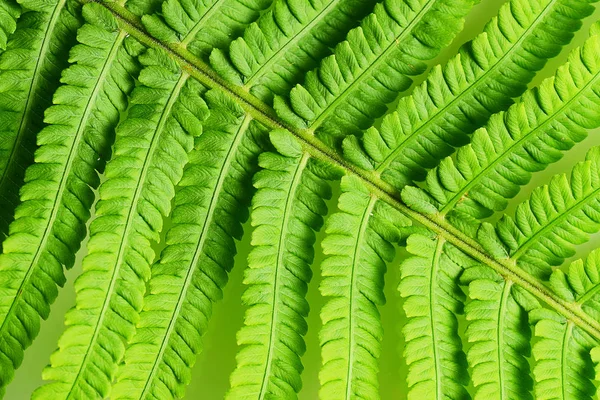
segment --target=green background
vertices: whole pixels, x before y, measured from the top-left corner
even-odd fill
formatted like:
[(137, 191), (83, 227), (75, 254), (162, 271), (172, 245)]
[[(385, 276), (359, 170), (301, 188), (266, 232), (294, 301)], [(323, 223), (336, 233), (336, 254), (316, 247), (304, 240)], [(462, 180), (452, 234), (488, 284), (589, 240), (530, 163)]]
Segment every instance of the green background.
[[(237, 349), (235, 334), (243, 322), (244, 309), (240, 301), (243, 290), (242, 278), (248, 252), (251, 226), (246, 224), (246, 236), (239, 246), (236, 263), (222, 301), (215, 306), (210, 328), (204, 338), (204, 350), (199, 356), (193, 372), (192, 383), (188, 389), (186, 399), (222, 399), (228, 387), (229, 375), (235, 366), (235, 356)], [(40, 333), (36, 341), (26, 353), (25, 359), (14, 380), (8, 387), (5, 399), (10, 400), (28, 399), (35, 388), (42, 384), (41, 373), (56, 345), (64, 326), (63, 322), (65, 313), (74, 303), (73, 281), (81, 271), (81, 260), (85, 252), (80, 251), (75, 267), (67, 273), (68, 282), (53, 306), (50, 318), (42, 323)], [(387, 304), (380, 309), (386, 334), (382, 346), (380, 378), (382, 399), (406, 399), (405, 367), (402, 358), (403, 339), (401, 333), (400, 322), (404, 318), (401, 300), (396, 290), (399, 280), (398, 261), (404, 255), (401, 251), (389, 268), (386, 278), (386, 288)], [(305, 369), (303, 376), (304, 385), (299, 397), (304, 400), (318, 399), (318, 373), (320, 365), (318, 332), (321, 324), (319, 314), (323, 301), (318, 291), (319, 279), (319, 264), (323, 257), (317, 242), (317, 252), (313, 270), (315, 274), (308, 293), (311, 310), (309, 317), (309, 331), (306, 338), (308, 351), (303, 358)], [(474, 37), (497, 12), (499, 7), (505, 1), (495, 0), (483, 0), (468, 17), (465, 29), (454, 42), (435, 62), (439, 64), (454, 54), (460, 45)], [(547, 170), (534, 175), (534, 179), (511, 204), (511, 209), (528, 195), (534, 187), (547, 182), (554, 173), (568, 170), (572, 165), (584, 158), (586, 150), (592, 146), (600, 144), (600, 130), (590, 132), (588, 139), (573, 149), (559, 162)], [(599, 12), (587, 20), (586, 24), (569, 47), (540, 73), (532, 85), (538, 84), (542, 79), (553, 74), (557, 67), (566, 61), (568, 51), (585, 40), (590, 23), (599, 17)], [(577, 257), (585, 256), (590, 250), (600, 246), (600, 235), (595, 235), (590, 242), (582, 247)], [(329, 202), (331, 211), (335, 210), (336, 198)], [(318, 241), (323, 237), (320, 233)]]

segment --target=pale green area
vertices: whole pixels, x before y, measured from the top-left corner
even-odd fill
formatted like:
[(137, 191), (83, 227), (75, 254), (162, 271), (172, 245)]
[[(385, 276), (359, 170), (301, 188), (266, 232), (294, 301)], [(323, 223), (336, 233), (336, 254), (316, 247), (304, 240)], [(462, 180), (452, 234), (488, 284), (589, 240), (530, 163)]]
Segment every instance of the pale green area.
[[(243, 309), (240, 299), (243, 290), (242, 279), (250, 237), (248, 233), (240, 245), (235, 267), (225, 293), (224, 300), (216, 305), (210, 328), (204, 339), (204, 351), (199, 357), (194, 370), (193, 381), (188, 390), (186, 399), (221, 400), (228, 387), (229, 374), (235, 366), (235, 355), (237, 348), (235, 338), (236, 331), (243, 323)], [(63, 327), (64, 314), (74, 303), (73, 281), (82, 270), (79, 262), (68, 274), (68, 283), (53, 306), (50, 318), (42, 323), (41, 332), (34, 344), (28, 350), (23, 364), (16, 374), (14, 381), (8, 386), (5, 400), (24, 400), (29, 398), (32, 391), (42, 383), (41, 373), (55, 347)], [(401, 300), (396, 290), (399, 279), (398, 263), (399, 255), (388, 271), (385, 290), (388, 302), (381, 310), (386, 335), (383, 344), (380, 378), (382, 399), (406, 399), (405, 367), (402, 358), (402, 337), (400, 331), (400, 323), (403, 317)], [(317, 258), (313, 268), (314, 276), (308, 295), (311, 308), (307, 340), (308, 350), (303, 359), (305, 368), (303, 389), (299, 396), (301, 400), (317, 400), (318, 388), (318, 372), (320, 364), (318, 333), (320, 326), (319, 312), (323, 302), (318, 292), (319, 276), (319, 262), (323, 258), (317, 243)], [(586, 150), (595, 145), (600, 145), (600, 130), (591, 132), (588, 139), (574, 148), (558, 163), (546, 170), (535, 175), (533, 180), (511, 204), (515, 204), (526, 198), (533, 188), (548, 181), (553, 174), (566, 170), (585, 157)], [(437, 61), (441, 62), (454, 54), (459, 45), (470, 39), (482, 30), (483, 26), (497, 11), (503, 0), (484, 0), (473, 11), (467, 21), (467, 26), (454, 43)], [(570, 47), (544, 69), (534, 83), (539, 83), (541, 79), (553, 74), (556, 68), (565, 61), (568, 50), (581, 43), (588, 36), (585, 26)], [(581, 248), (579, 258), (600, 245), (600, 235), (595, 235), (592, 240)], [(586, 26), (599, 17), (598, 13), (588, 20)], [(333, 210), (336, 203), (334, 198), (329, 204)], [(246, 229), (251, 229), (248, 223)]]

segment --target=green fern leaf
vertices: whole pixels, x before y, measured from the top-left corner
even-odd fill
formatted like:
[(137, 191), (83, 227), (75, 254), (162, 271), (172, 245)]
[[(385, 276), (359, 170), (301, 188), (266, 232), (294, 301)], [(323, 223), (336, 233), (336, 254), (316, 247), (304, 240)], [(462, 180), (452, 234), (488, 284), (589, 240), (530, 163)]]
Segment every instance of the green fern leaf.
[(553, 266), (560, 266), (565, 259), (575, 255), (574, 245), (582, 244), (589, 240), (590, 235), (600, 230), (600, 174), (600, 147), (595, 147), (589, 151), (584, 162), (579, 163), (573, 168), (569, 180), (565, 174), (555, 176), (547, 186), (539, 187), (533, 192), (528, 200), (518, 206), (513, 219), (505, 214), (496, 226), (498, 237), (507, 249), (507, 254), (524, 270), (541, 278), (548, 278)]
[[(129, 12), (138, 17), (145, 15), (151, 15), (159, 11), (164, 0), (126, 0), (125, 5), (125, 9)], [(122, 5), (122, 1), (117, 2), (109, 1), (104, 2), (99, 0), (99, 4), (107, 5), (111, 6), (115, 4)]]
[(14, 208), (18, 202), (18, 191), (23, 182), (25, 168), (33, 162), (33, 152), (35, 148), (35, 136), (43, 125), (41, 116), (45, 109), (51, 105), (52, 95), (58, 86), (61, 72), (67, 66), (68, 52), (75, 42), (75, 31), (79, 26), (79, 6), (75, 2), (63, 0), (44, 0), (38, 1), (21, 1), (23, 7), (31, 9), (19, 17), (17, 29), (8, 42), (6, 51), (0, 54), (0, 124), (0, 201), (0, 238), (7, 234), (8, 224), (12, 221)]
[[(11, 226), (10, 235), (4, 243), (4, 252), (0, 257), (0, 276), (11, 278), (0, 280), (5, 298), (2, 302), (0, 335), (2, 342), (14, 346), (17, 339), (23, 349), (30, 344), (22, 339), (35, 337), (39, 328), (39, 316), (47, 318), (50, 304), (57, 295), (56, 284), (62, 286), (64, 282), (63, 267), (70, 268), (74, 262), (74, 256), (87, 232), (85, 226), (94, 198), (92, 188), (98, 187), (99, 179), (96, 171), (101, 171), (110, 150), (111, 132), (119, 121), (120, 113), (126, 109), (126, 96), (134, 86), (131, 74), (137, 74), (138, 68), (132, 57), (140, 51), (140, 46), (130, 40), (123, 45), (125, 35), (118, 31), (112, 16), (100, 7), (89, 5), (82, 11), (88, 23), (79, 30), (78, 39), (81, 43), (72, 48), (69, 60), (76, 63), (63, 72), (62, 84), (53, 97), (54, 105), (45, 112), (45, 121), (48, 125), (37, 135), (40, 147), (35, 154), (36, 163), (28, 168), (21, 194), (22, 204), (17, 208), (16, 219)], [(12, 368), (2, 362), (2, 370), (8, 373)], [(31, 321), (22, 327), (19, 321)], [(5, 355), (12, 354), (4, 350)]]
[[(351, 137), (344, 141), (344, 156), (364, 169), (376, 171), (384, 181), (397, 188), (401, 188), (417, 180), (423, 180), (427, 169), (435, 167), (440, 159), (452, 153), (454, 148), (467, 144), (470, 139), (469, 135), (494, 113), (506, 109), (512, 102), (512, 98), (519, 96), (525, 91), (527, 84), (544, 65), (546, 60), (558, 54), (562, 46), (570, 42), (574, 31), (580, 28), (582, 19), (594, 11), (589, 0), (512, 0), (501, 8), (499, 15), (486, 25), (484, 32), (462, 47), (459, 53), (444, 66), (435, 67), (426, 81), (417, 88), (411, 96), (401, 99), (395, 112), (385, 117), (380, 129), (371, 128), (365, 132), (363, 140)], [(539, 37), (547, 38), (542, 45)]]
[(235, 255), (234, 239), (241, 239), (243, 232), (241, 225), (247, 218), (249, 201), (251, 197), (251, 177), (257, 166), (257, 155), (264, 144), (265, 130), (219, 92), (208, 92), (206, 96), (211, 113), (205, 124), (206, 130), (198, 139), (175, 195), (171, 226), (166, 235), (166, 246), (158, 262), (154, 264), (136, 334), (130, 342), (124, 357), (124, 363), (120, 368), (111, 395), (113, 399), (166, 399), (183, 397), (185, 386), (190, 383), (191, 368), (200, 349), (200, 339), (206, 330), (212, 311), (212, 304), (220, 299)]
[(526, 312), (539, 307), (539, 303), (524, 294), (520, 288), (511, 282), (507, 282), (500, 276), (477, 263), (462, 274), (461, 283), (468, 286), (468, 301), (465, 307), (465, 316), (468, 322), (465, 336), (471, 345), (467, 353), (467, 358), (472, 370), (472, 380), (476, 389), (475, 400), (481, 400), (494, 398), (503, 399), (530, 399), (533, 383), (527, 358), (531, 355), (531, 333)]
[(386, 111), (386, 105), (394, 100), (398, 93), (407, 89), (412, 83), (411, 78), (425, 72), (428, 61), (436, 57), (441, 49), (449, 44), (453, 37), (462, 27), (464, 17), (477, 0), (435, 0), (399, 1), (387, 0), (376, 5), (374, 12), (365, 18), (358, 27), (349, 32), (346, 41), (337, 45), (333, 54), (322, 61), (319, 68), (307, 74), (303, 85), (296, 86), (290, 93), (290, 105), (281, 98), (275, 98), (275, 107), (280, 117), (296, 128), (308, 128), (328, 143), (340, 141), (344, 136), (367, 128)]
[(535, 398), (540, 400), (559, 399), (591, 399), (596, 390), (591, 380), (594, 376), (592, 363), (589, 354), (591, 347), (596, 343), (588, 335), (576, 329), (573, 325), (551, 311), (539, 309), (539, 313), (532, 314), (531, 318), (535, 325), (535, 336), (541, 339), (534, 345), (533, 354), (536, 361), (536, 366), (533, 371), (536, 381), (534, 388)]
[(469, 219), (480, 220), (505, 209), (509, 199), (515, 196), (523, 185), (529, 182), (533, 173), (560, 159), (563, 153), (587, 137), (587, 130), (600, 126), (600, 117), (594, 104), (600, 103), (600, 98), (597, 93), (600, 76), (600, 36), (595, 34), (600, 27), (597, 23), (592, 30), (593, 36), (580, 48), (571, 53), (568, 63), (559, 68), (555, 76), (544, 81), (541, 86), (525, 93), (520, 103), (510, 107), (507, 112), (494, 115), (486, 126), (476, 131), (469, 145), (459, 149), (455, 157), (444, 159), (439, 166), (427, 174), (425, 191), (432, 196), (432, 203), (451, 223), (465, 231), (474, 224), (468, 224)]
[(238, 84), (263, 101), (272, 102), (274, 95), (286, 96), (294, 84), (298, 83), (303, 73), (317, 66), (316, 61), (331, 53), (329, 48), (344, 38), (340, 35), (356, 24), (356, 20), (372, 10), (372, 3), (364, 0), (320, 0), (313, 2), (302, 0), (276, 0), (269, 11), (244, 31), (244, 35), (231, 43), (228, 54), (216, 48), (211, 54), (211, 65), (225, 78), (234, 84)]
[[(598, 343), (571, 323), (553, 311), (540, 309), (532, 312), (530, 319), (535, 325), (535, 334), (539, 339), (533, 347), (533, 355), (537, 363), (534, 369), (536, 399), (579, 399), (592, 398), (596, 391), (593, 381), (594, 377), (593, 363), (589, 353)], [(598, 291), (600, 287), (600, 251), (595, 250), (586, 259), (572, 262), (566, 274), (559, 270), (554, 271), (550, 279), (550, 287), (566, 301), (574, 302), (596, 319), (600, 316)]]
[[(300, 395), (309, 306), (306, 295), (311, 280), (316, 234), (323, 224), (331, 191), (328, 181), (342, 180), (338, 211), (329, 217), (323, 243), (322, 284), (320, 397), (378, 399), (383, 332), (380, 310), (384, 302), (385, 272), (398, 244), (409, 251), (400, 264), (399, 300), (404, 310), (397, 322), (403, 329), (409, 399), (449, 398), (586, 399), (596, 394), (592, 363), (600, 360), (600, 249), (566, 269), (558, 268), (600, 229), (600, 148), (596, 148), (567, 175), (558, 175), (498, 223), (484, 220), (503, 210), (532, 174), (553, 163), (597, 126), (600, 23), (592, 26), (592, 37), (540, 88), (524, 91), (534, 75), (570, 41), (597, 0), (508, 0), (491, 23), (444, 66), (437, 66), (411, 96), (401, 98), (396, 112), (373, 124), (456, 36), (475, 0), (0, 0), (0, 236), (18, 206), (0, 257), (0, 396), (38, 331), (86, 233), (87, 219), (94, 214), (83, 272), (75, 282), (76, 306), (66, 314), (66, 329), (43, 375), (46, 384), (34, 392), (33, 399), (168, 399), (184, 397), (215, 303), (221, 298), (251, 204), (254, 229), (241, 307), (247, 307), (244, 324), (238, 333), (237, 366), (230, 378), (229, 399), (295, 399)], [(91, 213), (97, 186), (100, 199)], [(36, 134), (39, 147), (31, 164)]]
[[(61, 69), (67, 65), (63, 59), (72, 42), (72, 38), (65, 39), (78, 26), (77, 9), (70, 6), (64, 8), (64, 2), (49, 2), (39, 4), (40, 11), (28, 11), (19, 20), (19, 30), (12, 35), (5, 52), (0, 55), (0, 162), (0, 235), (7, 234), (8, 223), (12, 220), (14, 206), (18, 199), (18, 189), (24, 177), (24, 169), (33, 159), (31, 153), (36, 131), (40, 124), (40, 120), (31, 116), (44, 109), (58, 81)], [(54, 173), (54, 167), (44, 168), (43, 163), (37, 171), (31, 171), (27, 176), (23, 199), (28, 201), (16, 211), (17, 221), (12, 225), (9, 237), (2, 242), (3, 253), (0, 257), (0, 398), (5, 387), (22, 361), (24, 349), (29, 346), (39, 330), (39, 316), (47, 318), (49, 311), (48, 302), (56, 297), (54, 282), (63, 283), (62, 265), (49, 254), (39, 250), (39, 239), (42, 235), (44, 221), (50, 214), (50, 208), (46, 208), (51, 201), (51, 193), (56, 190), (54, 181), (48, 188), (44, 185), (49, 183), (45, 174)], [(66, 249), (62, 243), (53, 243), (57, 254), (63, 253), (69, 259), (73, 258), (70, 249)], [(32, 268), (32, 264), (42, 260), (48, 267), (44, 270)], [(41, 149), (36, 155), (39, 162), (47, 161)], [(56, 149), (60, 149), (61, 144), (60, 139), (55, 139)], [(40, 145), (49, 138), (41, 136)]]
[(146, 29), (157, 39), (167, 43), (173, 43), (183, 46), (193, 54), (204, 59), (208, 57), (213, 48), (221, 48), (227, 46), (232, 38), (242, 33), (245, 26), (258, 18), (260, 11), (268, 7), (273, 0), (193, 0), (189, 1), (167, 0), (162, 3), (162, 13), (142, 16), (142, 21)]
[(409, 237), (407, 241), (407, 250), (412, 256), (401, 263), (401, 281), (398, 289), (405, 300), (403, 308), (406, 314), (406, 323), (402, 329), (406, 342), (404, 350), (404, 356), (408, 365), (407, 381), (409, 388), (408, 399), (438, 398), (469, 399), (466, 388), (469, 378), (466, 368), (466, 360), (458, 330), (458, 323), (456, 315), (463, 313), (464, 294), (458, 284), (458, 279), (463, 269), (452, 260), (444, 251), (445, 243), (443, 239), (416, 234)]
[(187, 155), (193, 146), (193, 136), (200, 133), (200, 124), (207, 114), (206, 105), (200, 96), (204, 89), (184, 72), (162, 52), (151, 49), (138, 58), (144, 67), (139, 76), (140, 85), (134, 89), (127, 118), (117, 128), (113, 157), (106, 167), (105, 180), (99, 190), (100, 198), (96, 208), (96, 219), (91, 223), (88, 253), (83, 262), (84, 273), (76, 280), (76, 306), (66, 316), (66, 329), (59, 342), (59, 349), (52, 355), (51, 365), (44, 370), (43, 378), (54, 382), (38, 389), (33, 398), (67, 398), (86, 399), (106, 396), (117, 365), (122, 359), (126, 342), (133, 336), (154, 255), (152, 244), (158, 242), (163, 223), (163, 218), (169, 214), (175, 185), (180, 179)]
[(310, 268), (314, 255), (313, 245), (316, 238), (314, 231), (320, 230), (327, 209), (324, 199), (331, 197), (331, 189), (324, 179), (330, 178), (330, 171), (324, 170), (307, 155), (303, 155), (297, 143), (286, 140), (287, 134), (276, 130), (271, 135), (281, 154), (263, 153), (258, 160), (262, 170), (255, 175), (254, 185), (257, 189), (252, 206), (252, 224), (255, 228), (252, 237), (253, 248), (248, 257), (248, 268), (245, 273), (244, 283), (248, 286), (242, 298), (243, 303), (249, 307), (245, 316), (245, 324), (238, 333), (238, 344), (243, 347), (236, 356), (237, 366), (230, 378), (231, 388), (227, 395), (228, 399), (278, 398), (293, 399), (301, 387), (300, 374), (303, 368), (299, 357), (306, 351), (303, 336), (308, 328), (305, 320), (309, 309), (305, 297), (312, 274)]
[(384, 304), (383, 282), (387, 263), (391, 262), (396, 254), (393, 244), (399, 241), (399, 228), (410, 224), (410, 220), (372, 196), (360, 181), (346, 175), (341, 182), (342, 193), (338, 203), (339, 212), (331, 216), (326, 225), (326, 238), (322, 241), (323, 251), (326, 257), (321, 266), (323, 279), (320, 288), (321, 294), (328, 299), (321, 312), (322, 328), (320, 334), (323, 365), (320, 374), (321, 387), (320, 399), (379, 399), (378, 368), (378, 358), (381, 351), (381, 342), (383, 334), (378, 307)]

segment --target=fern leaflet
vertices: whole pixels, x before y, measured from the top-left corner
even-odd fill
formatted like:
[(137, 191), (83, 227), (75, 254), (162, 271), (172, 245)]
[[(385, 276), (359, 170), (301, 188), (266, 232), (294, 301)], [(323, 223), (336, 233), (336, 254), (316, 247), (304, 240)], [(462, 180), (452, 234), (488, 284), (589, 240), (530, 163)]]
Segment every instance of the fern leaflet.
[(395, 250), (392, 245), (400, 239), (399, 227), (411, 224), (409, 220), (369, 194), (365, 187), (356, 178), (345, 176), (341, 184), (342, 194), (339, 199), (339, 212), (331, 216), (326, 227), (326, 237), (322, 244), (326, 257), (321, 266), (323, 279), (320, 288), (321, 294), (328, 299), (321, 312), (322, 327), (320, 335), (322, 361), (320, 399), (378, 398), (379, 388), (377, 377), (380, 348), (383, 332), (379, 318), (378, 306), (385, 304), (385, 297), (382, 290), (386, 263), (393, 261)]
[(67, 328), (59, 342), (59, 349), (52, 356), (51, 364), (43, 373), (44, 379), (57, 381), (37, 390), (34, 396), (38, 398), (90, 398), (106, 396), (117, 365), (123, 356), (124, 344), (133, 336), (154, 254), (151, 243), (158, 242), (164, 217), (169, 214), (175, 185), (180, 180), (187, 155), (193, 145), (193, 134), (199, 134), (198, 123), (207, 116), (207, 108), (200, 96), (203, 88), (184, 73), (160, 51), (150, 50), (138, 58), (144, 67), (138, 79), (145, 86), (137, 86), (133, 92), (127, 118), (117, 127), (114, 154), (106, 169), (106, 179), (100, 187), (100, 198), (96, 208), (96, 218), (91, 225), (88, 253), (83, 262), (84, 273), (76, 281), (76, 307), (66, 315)]
[(429, 201), (443, 215), (456, 226), (467, 232), (475, 226), (473, 219), (480, 220), (505, 209), (508, 201), (530, 180), (532, 173), (542, 169), (561, 158), (562, 153), (587, 136), (587, 131), (600, 125), (600, 119), (593, 104), (599, 101), (596, 88), (600, 74), (600, 64), (597, 56), (600, 44), (597, 23), (592, 29), (592, 37), (581, 47), (571, 53), (568, 64), (560, 67), (555, 76), (544, 81), (540, 87), (526, 92), (519, 103), (510, 107), (507, 112), (494, 115), (486, 125), (474, 133), (471, 144), (459, 149), (455, 157), (442, 160), (440, 166), (430, 171), (425, 181), (425, 191), (433, 198)]
[(18, 202), (18, 191), (23, 182), (25, 168), (34, 161), (32, 155), (35, 148), (35, 136), (41, 127), (42, 118), (37, 117), (51, 104), (52, 95), (59, 84), (60, 72), (67, 67), (67, 54), (74, 42), (75, 31), (80, 25), (78, 5), (74, 1), (60, 0), (45, 0), (41, 1), (23, 1), (21, 5), (32, 10), (24, 13), (18, 20), (18, 28), (7, 44), (7, 50), (0, 54), (0, 72), (3, 83), (0, 87), (0, 190), (3, 195), (0, 198), (0, 235), (6, 235), (8, 226), (13, 218), (13, 211)]
[(183, 396), (185, 385), (189, 384), (191, 368), (200, 349), (200, 338), (206, 330), (212, 311), (212, 304), (221, 298), (227, 275), (232, 267), (235, 250), (234, 238), (240, 239), (243, 233), (241, 223), (247, 219), (247, 200), (251, 191), (250, 177), (257, 167), (257, 154), (263, 145), (265, 130), (255, 123), (237, 106), (218, 92), (207, 92), (206, 97), (211, 114), (205, 123), (207, 128), (197, 140), (195, 148), (191, 153), (175, 196), (171, 228), (167, 231), (166, 246), (158, 262), (152, 266), (151, 277), (135, 335), (130, 341), (124, 356), (124, 364), (120, 367), (111, 395), (117, 399), (167, 398)]
[(469, 379), (466, 369), (466, 359), (458, 332), (457, 314), (461, 314), (465, 295), (457, 284), (462, 268), (444, 253), (445, 240), (438, 238), (433, 238), (418, 234), (408, 237), (407, 248), (411, 256), (401, 264), (401, 282), (398, 289), (405, 300), (404, 309), (407, 319), (403, 332), (406, 342), (404, 354), (408, 367), (407, 381), (409, 388), (408, 399), (421, 399), (425, 397), (465, 399), (469, 397), (465, 388)]
[[(380, 129), (372, 128), (366, 131), (362, 141), (350, 136), (344, 143), (344, 153), (346, 158), (363, 168), (375, 171), (385, 181), (397, 188), (425, 178), (426, 170), (435, 166), (441, 158), (452, 153), (454, 148), (467, 144), (471, 133), (494, 113), (506, 109), (512, 102), (512, 98), (521, 95), (525, 90), (527, 84), (544, 65), (546, 60), (559, 53), (562, 46), (568, 43), (581, 24), (580, 20), (594, 11), (588, 0), (567, 1), (555, 0), (512, 0), (501, 8), (499, 15), (486, 25), (484, 32), (462, 47), (459, 53), (444, 66), (435, 67), (426, 81), (417, 88), (411, 96), (401, 99), (395, 112), (385, 117)], [(539, 37), (551, 38), (542, 46), (538, 44)]]
[(333, 55), (324, 59), (318, 68), (306, 74), (304, 85), (298, 85), (290, 92), (289, 104), (281, 97), (275, 99), (274, 105), (280, 117), (296, 128), (308, 128), (328, 143), (339, 142), (346, 135), (368, 127), (385, 112), (387, 103), (392, 102), (399, 92), (407, 89), (411, 83), (411, 77), (421, 75), (427, 68), (426, 62), (434, 58), (442, 48), (449, 44), (454, 35), (461, 29), (464, 17), (476, 1), (472, 0), (436, 0), (400, 1), (386, 0), (375, 6), (375, 10), (361, 22), (361, 26), (349, 31), (346, 41), (337, 45)]
[(329, 54), (329, 47), (336, 44), (340, 39), (340, 32), (344, 32), (355, 24), (356, 19), (363, 16), (373, 6), (368, 2), (357, 0), (346, 1), (338, 0), (319, 0), (311, 3), (303, 0), (275, 0), (271, 9), (256, 22), (247, 27), (243, 36), (233, 41), (227, 54), (216, 48), (211, 54), (211, 64), (226, 80), (242, 86), (264, 102), (272, 102), (274, 95), (284, 96), (307, 70), (316, 67), (315, 61)]
[(253, 398), (294, 398), (301, 387), (300, 374), (303, 368), (299, 357), (304, 353), (305, 345), (303, 338), (307, 328), (305, 319), (308, 313), (308, 306), (305, 296), (312, 274), (310, 267), (314, 256), (312, 248), (315, 241), (315, 231), (320, 229), (327, 210), (324, 200), (331, 196), (330, 188), (324, 179), (330, 179), (332, 171), (325, 169), (307, 155), (303, 155), (300, 146), (284, 132), (272, 131), (271, 138), (281, 154), (264, 153), (258, 158), (262, 170), (255, 176), (254, 185), (257, 189), (252, 206), (252, 223), (255, 228), (252, 238), (253, 249), (249, 255), (244, 281), (248, 286), (242, 298), (243, 303), (249, 307), (246, 313), (244, 326), (238, 333), (238, 344), (243, 346), (236, 357), (237, 366), (231, 376), (231, 388), (227, 395), (228, 399)]

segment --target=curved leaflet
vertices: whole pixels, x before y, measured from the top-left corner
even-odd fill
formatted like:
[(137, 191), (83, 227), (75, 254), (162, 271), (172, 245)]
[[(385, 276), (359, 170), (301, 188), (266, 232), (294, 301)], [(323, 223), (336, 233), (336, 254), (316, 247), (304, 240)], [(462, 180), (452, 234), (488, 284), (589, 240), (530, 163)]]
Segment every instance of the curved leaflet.
[(321, 399), (379, 399), (378, 364), (383, 333), (378, 307), (385, 303), (383, 288), (387, 264), (393, 260), (395, 253), (394, 244), (400, 240), (400, 228), (411, 224), (409, 220), (369, 193), (362, 183), (353, 177), (344, 176), (341, 185), (342, 193), (338, 202), (339, 211), (331, 216), (326, 225), (326, 236), (322, 243), (324, 253), (326, 257), (321, 266), (322, 280), (319, 291), (327, 300), (321, 311), (322, 327), (320, 333), (322, 367), (319, 376), (321, 384), (319, 395)]
[(95, 218), (91, 225), (88, 252), (83, 261), (83, 272), (75, 282), (76, 306), (67, 313), (65, 320), (67, 327), (59, 342), (59, 349), (51, 356), (51, 365), (44, 370), (43, 378), (54, 382), (39, 388), (34, 394), (35, 398), (67, 398), (86, 399), (106, 396), (117, 367), (123, 356), (125, 344), (133, 335), (154, 256), (153, 243), (159, 242), (164, 218), (169, 214), (175, 185), (180, 180), (188, 153), (193, 148), (194, 136), (201, 134), (201, 122), (209, 114), (201, 95), (204, 89), (181, 70), (159, 50), (149, 50), (138, 58), (144, 67), (139, 76), (140, 84), (133, 91), (126, 119), (117, 126), (114, 154), (107, 166), (104, 181), (99, 189), (100, 197), (95, 210)]
[(176, 191), (170, 229), (166, 233), (166, 246), (159, 259), (153, 266), (135, 336), (129, 342), (111, 393), (113, 399), (156, 399), (181, 398), (191, 378), (191, 369), (197, 355), (201, 350), (201, 337), (206, 330), (211, 316), (213, 303), (220, 300), (236, 250), (235, 240), (243, 236), (242, 223), (248, 218), (248, 208), (252, 192), (251, 177), (257, 168), (257, 156), (264, 144), (266, 132), (237, 106), (218, 92), (212, 91), (205, 95), (211, 113), (204, 125), (206, 129), (197, 140)]

